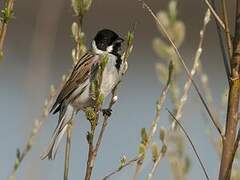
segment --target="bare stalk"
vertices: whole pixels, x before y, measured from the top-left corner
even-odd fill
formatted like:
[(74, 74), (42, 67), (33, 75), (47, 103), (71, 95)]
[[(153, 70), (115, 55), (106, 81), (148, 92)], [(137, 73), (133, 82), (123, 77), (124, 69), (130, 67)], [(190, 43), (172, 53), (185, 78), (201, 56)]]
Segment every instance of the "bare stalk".
[(93, 142), (89, 143), (88, 156), (87, 165), (86, 169), (85, 180), (90, 180), (91, 177), (94, 164), (93, 163), (94, 159), (93, 161), (94, 151), (93, 143), (91, 143)]
[(232, 56), (232, 49), (233, 51), (231, 36), (229, 28), (229, 22), (228, 18), (227, 5), (226, 0), (221, 0), (223, 15), (223, 19), (225, 26), (226, 41), (227, 41), (228, 52), (229, 62)]
[(158, 156), (158, 157), (154, 163), (151, 169), (149, 174), (148, 175), (147, 180), (152, 180), (153, 176), (155, 173), (159, 164), (160, 164), (160, 162), (164, 156), (165, 154), (164, 153), (160, 153)]
[[(95, 147), (94, 148), (93, 142), (90, 142), (89, 144), (89, 148), (88, 159), (86, 172), (85, 179), (86, 180), (91, 178), (92, 171), (94, 166), (96, 157), (100, 146), (102, 141), (105, 130), (108, 124), (108, 122), (109, 116), (105, 114), (101, 129), (98, 137), (97, 140)], [(116, 90), (118, 85), (113, 89), (112, 93), (112, 97), (108, 107), (109, 111), (115, 103), (116, 101)]]
[(211, 120), (218, 132), (221, 137), (222, 137), (222, 134), (221, 129), (218, 125), (218, 124), (214, 118), (214, 117), (211, 112), (211, 111), (208, 106), (208, 105), (204, 99), (197, 85), (191, 76), (191, 74), (185, 63), (185, 62), (178, 49), (173, 41), (170, 36), (166, 29), (162, 23), (157, 17), (151, 9), (144, 1), (145, 0), (139, 0), (148, 11), (155, 20), (159, 25), (161, 28), (164, 35), (168, 40), (173, 47), (175, 52), (184, 68), (189, 78), (190, 78), (194, 88), (196, 91), (199, 97)]
[(204, 0), (204, 1), (210, 10), (212, 14), (221, 27), (225, 30), (226, 29), (225, 25), (219, 16), (216, 12), (214, 8), (212, 6), (208, 0)]
[(68, 180), (69, 169), (70, 155), (71, 146), (72, 132), (72, 123), (71, 121), (68, 125), (67, 130), (67, 139), (65, 151), (65, 155), (64, 168), (64, 180)]
[(169, 109), (166, 109), (171, 116), (176, 122), (182, 130), (187, 138), (191, 145), (191, 148), (192, 146), (194, 152), (197, 157), (198, 160), (205, 175), (207, 180), (210, 180), (205, 168), (201, 159), (192, 141), (190, 137), (183, 126), (181, 124), (176, 118), (173, 114)]
[[(160, 119), (160, 112), (166, 99), (167, 95), (170, 85), (172, 78), (173, 69), (173, 65), (172, 62), (170, 62), (169, 67), (169, 72), (168, 79), (161, 93), (158, 101), (156, 107), (156, 112), (154, 120), (153, 119), (151, 127), (148, 132), (148, 139), (144, 145), (144, 151), (146, 152), (148, 149), (151, 143), (153, 137), (157, 129), (158, 123)], [(140, 174), (144, 159), (145, 156), (141, 156), (137, 162), (135, 172), (133, 177), (132, 180), (136, 180), (139, 174)]]
[[(98, 151), (102, 141), (104, 133), (108, 124), (108, 122), (109, 116), (105, 114), (104, 113), (104, 118), (100, 132), (95, 146), (94, 155), (94, 161), (95, 159)], [(112, 93), (112, 97), (108, 107), (109, 110), (112, 109), (113, 106), (116, 102), (116, 92), (118, 85), (117, 83), (117, 86), (113, 89)]]
[(235, 154), (235, 144), (238, 139), (237, 137), (238, 119), (239, 102), (240, 94), (240, 39), (240, 1), (236, 0), (236, 8), (235, 31), (233, 47), (233, 56), (231, 60), (231, 80), (229, 93), (227, 114), (226, 125), (225, 140), (224, 138), (223, 144), (221, 162), (219, 174), (219, 180), (230, 180), (231, 176), (232, 166)]
[(110, 173), (101, 180), (107, 180), (108, 179), (119, 172), (123, 169), (131, 165), (135, 162), (139, 160), (139, 157), (136, 157), (126, 162), (125, 163), (125, 164), (121, 166), (117, 169)]
[[(184, 86), (184, 93), (180, 100), (180, 103), (177, 109), (176, 116), (177, 120), (180, 120), (182, 111), (185, 103), (187, 101), (188, 95), (191, 85), (192, 82), (191, 79), (195, 74), (197, 70), (198, 69), (200, 64), (201, 64), (200, 59), (202, 52), (202, 48), (203, 44), (204, 36), (206, 29), (206, 27), (208, 23), (210, 20), (210, 13), (209, 9), (208, 9), (205, 14), (203, 25), (202, 30), (201, 28), (199, 35), (200, 33), (200, 38), (197, 50), (195, 56), (193, 66), (191, 72), (191, 77), (189, 77)], [(172, 127), (175, 128), (176, 124), (176, 121), (173, 121)], [(218, 122), (218, 126), (221, 127), (221, 126)]]
[(14, 180), (16, 175), (17, 171), (25, 157), (26, 157), (32, 148), (33, 145), (36, 137), (38, 133), (41, 129), (47, 118), (49, 112), (51, 108), (55, 97), (57, 92), (53, 86), (52, 85), (51, 91), (49, 96), (45, 101), (45, 102), (41, 116), (36, 120), (35, 121), (34, 126), (28, 139), (26, 144), (22, 150), (19, 150), (18, 148), (17, 152), (16, 159), (12, 170), (9, 177), (8, 176), (8, 180)]
[[(224, 64), (227, 77), (227, 79), (230, 86), (230, 78), (229, 80), (230, 74), (229, 61), (227, 57), (225, 49), (224, 42), (221, 32), (220, 26), (216, 19), (215, 18), (215, 22), (218, 36), (219, 42), (220, 47), (223, 58), (223, 62)], [(211, 0), (212, 2), (213, 9), (216, 11), (216, 0)]]
[(14, 0), (8, 0), (6, 1), (6, 5), (5, 7), (2, 11), (2, 16), (3, 16), (1, 21), (0, 28), (0, 55), (1, 53), (0, 57), (4, 56), (3, 55), (3, 48), (6, 35), (8, 24), (9, 20), (12, 18), (13, 14), (13, 10)]

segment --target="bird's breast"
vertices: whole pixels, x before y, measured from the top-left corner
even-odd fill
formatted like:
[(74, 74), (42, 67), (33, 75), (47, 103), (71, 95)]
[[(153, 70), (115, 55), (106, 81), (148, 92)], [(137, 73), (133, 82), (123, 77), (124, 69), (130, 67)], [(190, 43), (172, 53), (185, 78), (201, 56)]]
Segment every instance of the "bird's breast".
[(105, 97), (110, 93), (111, 93), (112, 90), (119, 81), (121, 77), (119, 76), (121, 76), (118, 70), (115, 66), (116, 61), (109, 61), (106, 66), (103, 72), (102, 82), (101, 87), (101, 92)]

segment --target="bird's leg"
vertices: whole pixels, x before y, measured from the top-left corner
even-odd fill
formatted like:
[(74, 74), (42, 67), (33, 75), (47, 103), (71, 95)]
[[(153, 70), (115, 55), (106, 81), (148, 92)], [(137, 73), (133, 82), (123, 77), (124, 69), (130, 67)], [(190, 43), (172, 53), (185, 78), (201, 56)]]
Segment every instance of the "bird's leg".
[(108, 108), (109, 109), (101, 109), (101, 110), (103, 114), (103, 116), (107, 116), (110, 117), (112, 113), (112, 109)]

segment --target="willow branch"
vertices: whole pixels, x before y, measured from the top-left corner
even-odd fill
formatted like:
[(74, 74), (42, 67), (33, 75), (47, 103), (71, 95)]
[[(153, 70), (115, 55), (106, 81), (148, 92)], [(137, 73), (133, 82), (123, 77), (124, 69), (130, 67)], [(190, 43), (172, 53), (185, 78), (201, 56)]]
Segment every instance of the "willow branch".
[(226, 42), (227, 40), (228, 53), (229, 61), (229, 63), (232, 56), (233, 49), (232, 44), (231, 36), (229, 28), (229, 23), (228, 16), (227, 7), (226, 0), (221, 0), (223, 14), (223, 18), (225, 26)]
[(108, 179), (122, 170), (127, 167), (131, 165), (135, 162), (139, 160), (139, 157), (136, 157), (128, 161), (123, 165), (118, 168), (117, 169), (110, 173), (101, 180), (107, 180)]
[[(97, 155), (97, 153), (102, 141), (105, 130), (108, 124), (108, 122), (109, 116), (106, 114), (104, 114), (104, 118), (100, 132), (98, 137), (97, 140), (95, 147), (94, 154), (95, 158)], [(112, 97), (108, 107), (109, 110), (112, 109), (113, 106), (116, 102), (116, 92), (119, 82), (112, 91)]]
[[(197, 70), (200, 66), (201, 62), (200, 63), (200, 59), (202, 52), (202, 48), (203, 44), (204, 36), (208, 22), (210, 21), (210, 13), (209, 9), (208, 9), (205, 14), (203, 25), (202, 29), (201, 29), (199, 34), (200, 34), (199, 42), (197, 50), (195, 56), (193, 66), (191, 72), (191, 77), (189, 77), (184, 86), (184, 93), (180, 100), (180, 103), (176, 113), (176, 116), (177, 120), (180, 120), (182, 111), (185, 103), (187, 101), (188, 95), (191, 85), (192, 82), (191, 79), (195, 74)], [(216, 120), (216, 123), (218, 123), (218, 128), (219, 126), (222, 130), (220, 122)], [(176, 125), (176, 121), (174, 121), (173, 123), (173, 127), (174, 129)]]
[(166, 109), (171, 116), (176, 122), (182, 130), (185, 135), (190, 143), (192, 148), (193, 148), (193, 150), (195, 154), (196, 155), (198, 160), (205, 175), (207, 180), (211, 180), (210, 179), (208, 175), (201, 159), (200, 156), (199, 156), (197, 151), (190, 137), (183, 126), (181, 124), (176, 118), (173, 114), (169, 109)]
[[(219, 45), (220, 47), (223, 59), (223, 62), (225, 67), (225, 71), (227, 76), (226, 75), (228, 82), (229, 86), (230, 84), (230, 73), (229, 62), (226, 52), (224, 44), (224, 42), (221, 31), (220, 26), (216, 19), (215, 18), (215, 22), (218, 36), (219, 41)], [(211, 0), (212, 2), (213, 9), (216, 11), (216, 0)]]
[(93, 117), (91, 118), (87, 117), (91, 125), (91, 128), (87, 135), (88, 147), (88, 154), (86, 170), (85, 176), (85, 180), (90, 180), (91, 178), (93, 169), (95, 164), (96, 154), (93, 142), (94, 141), (96, 128), (99, 120), (99, 112), (102, 105), (102, 101), (100, 101), (101, 97), (101, 92), (100, 88), (102, 83), (102, 77), (104, 69), (106, 64), (105, 65), (104, 61), (108, 60), (108, 56), (106, 55), (107, 56), (103, 57), (101, 61), (102, 61), (101, 65), (99, 67), (99, 71), (97, 76), (97, 80), (94, 82), (93, 82), (96, 88), (95, 97), (95, 104), (93, 109), (92, 110)]
[(218, 125), (218, 124), (214, 118), (214, 117), (211, 112), (211, 111), (208, 106), (208, 105), (205, 101), (197, 85), (191, 76), (191, 74), (186, 65), (184, 60), (175, 44), (171, 38), (169, 34), (166, 29), (162, 23), (157, 17), (151, 9), (143, 0), (139, 0), (148, 11), (155, 20), (159, 25), (161, 28), (163, 33), (167, 38), (171, 45), (172, 45), (175, 52), (184, 68), (189, 78), (190, 78), (194, 88), (196, 91), (199, 97), (211, 120), (218, 132), (221, 137), (222, 137), (222, 134), (221, 129)]
[(228, 99), (228, 105), (226, 123), (225, 130), (226, 128), (225, 134), (225, 138), (223, 142), (222, 153), (220, 169), (219, 174), (219, 180), (230, 180), (233, 162), (235, 155), (235, 144), (238, 138), (237, 139), (238, 123), (239, 125), (238, 116), (239, 107), (240, 95), (240, 1), (236, 0), (236, 4), (235, 25), (235, 31), (233, 47), (233, 55), (231, 61), (231, 80)]
[[(153, 137), (157, 129), (158, 123), (160, 119), (160, 113), (167, 96), (168, 91), (170, 86), (170, 84), (172, 80), (173, 66), (172, 62), (170, 62), (169, 67), (169, 72), (168, 79), (165, 85), (160, 94), (159, 99), (156, 105), (156, 112), (154, 120), (153, 119), (152, 124), (148, 132), (148, 139), (145, 145), (145, 153), (149, 148), (149, 144), (150, 146)], [(135, 172), (133, 177), (132, 180), (136, 180), (138, 176), (139, 175), (143, 164), (144, 158), (144, 156), (137, 161)]]
[(3, 48), (6, 35), (7, 31), (8, 24), (10, 19), (12, 18), (13, 14), (13, 10), (14, 0), (8, 0), (6, 1), (6, 5), (5, 9), (2, 10), (2, 16), (0, 28), (0, 54), (2, 58), (3, 55)]
[[(41, 129), (47, 118), (49, 112), (51, 108), (55, 97), (58, 90), (55, 90), (54, 86), (53, 88), (52, 86), (51, 91), (49, 96), (45, 101), (45, 102), (41, 116), (36, 120), (35, 119), (34, 127), (33, 127), (26, 144), (22, 150), (19, 150), (18, 148), (17, 152), (16, 159), (12, 170), (9, 177), (8, 176), (8, 180), (14, 180), (17, 172), (22, 162), (28, 154), (32, 148), (33, 145), (36, 137)], [(61, 86), (58, 88), (59, 90), (62, 85), (63, 83), (61, 83)]]
[(225, 25), (221, 19), (218, 15), (215, 10), (212, 6), (208, 0), (204, 0), (204, 1), (210, 10), (212, 14), (221, 27), (225, 30), (226, 29)]
[[(88, 161), (87, 166), (86, 174), (85, 179), (89, 179), (91, 176), (92, 170), (94, 166), (96, 157), (103, 138), (104, 133), (108, 124), (109, 116), (106, 114), (104, 114), (104, 118), (101, 129), (99, 135), (97, 139), (96, 145), (94, 146), (92, 142), (89, 145)], [(116, 85), (112, 92), (112, 97), (108, 107), (109, 111), (116, 102), (116, 94), (117, 86)]]
[(158, 157), (154, 163), (151, 169), (149, 174), (148, 175), (147, 180), (152, 180), (153, 176), (155, 173), (159, 164), (160, 164), (160, 162), (164, 156), (163, 152), (162, 154), (161, 152)]

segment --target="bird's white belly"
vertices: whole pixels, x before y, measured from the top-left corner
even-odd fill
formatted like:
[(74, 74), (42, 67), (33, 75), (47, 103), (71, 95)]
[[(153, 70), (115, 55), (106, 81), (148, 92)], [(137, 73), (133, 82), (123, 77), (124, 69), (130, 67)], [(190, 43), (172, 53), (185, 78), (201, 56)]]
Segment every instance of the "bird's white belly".
[[(103, 74), (101, 86), (100, 91), (103, 96), (104, 94), (104, 97), (108, 96), (111, 92), (112, 90), (120, 80), (122, 75), (123, 68), (122, 65), (119, 71), (118, 71), (116, 67), (115, 69), (116, 59), (110, 56), (109, 60), (104, 69)], [(82, 109), (91, 104), (90, 92), (90, 88), (89, 87), (91, 83), (88, 79), (86, 82), (79, 86), (76, 91), (75, 91), (73, 96), (77, 98), (72, 102), (74, 107), (75, 106), (78, 109)], [(85, 87), (84, 91), (81, 94), (77, 96), (77, 93), (78, 94), (81, 92), (83, 87)]]
[(105, 68), (103, 74), (102, 82), (101, 87), (101, 94), (103, 94), (105, 98), (109, 93), (111, 93), (112, 90), (119, 81), (120, 80), (120, 76), (118, 71), (117, 69), (112, 67), (112, 65), (110, 65), (110, 62)]
[[(90, 87), (89, 89), (90, 83), (88, 79), (85, 83), (78, 87), (74, 93), (75, 97), (77, 96), (77, 97), (72, 103), (75, 108), (80, 109), (85, 108), (83, 107), (88, 106), (89, 101)], [(78, 94), (81, 93), (80, 95)], [(84, 91), (83, 89), (84, 87)]]

